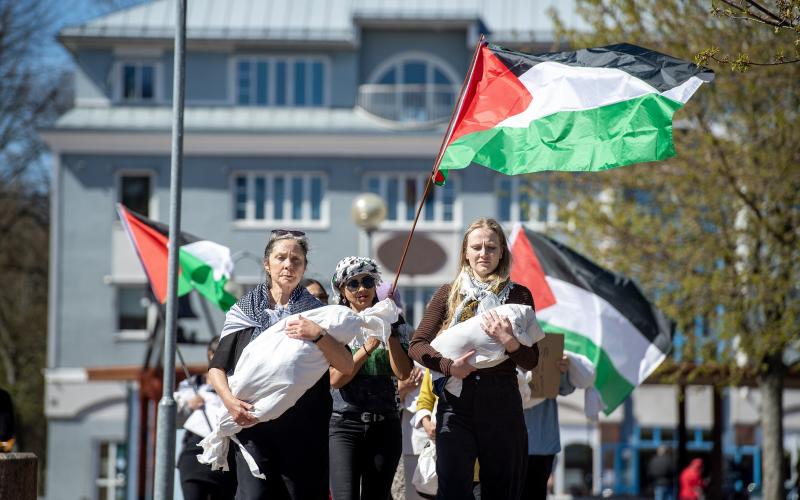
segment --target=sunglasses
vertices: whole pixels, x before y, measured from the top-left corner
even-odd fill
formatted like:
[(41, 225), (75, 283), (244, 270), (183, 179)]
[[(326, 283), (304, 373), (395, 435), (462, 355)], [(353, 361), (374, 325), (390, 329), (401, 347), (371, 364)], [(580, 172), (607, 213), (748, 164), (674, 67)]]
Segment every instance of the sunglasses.
[(345, 283), (345, 287), (352, 292), (356, 291), (362, 286), (367, 290), (371, 289), (375, 287), (376, 282), (375, 278), (370, 276), (366, 276), (361, 280), (356, 279), (352, 279)]
[(307, 234), (302, 231), (282, 229), (275, 229), (270, 232), (273, 237), (278, 237), (282, 236), (289, 235), (296, 237), (303, 237)]

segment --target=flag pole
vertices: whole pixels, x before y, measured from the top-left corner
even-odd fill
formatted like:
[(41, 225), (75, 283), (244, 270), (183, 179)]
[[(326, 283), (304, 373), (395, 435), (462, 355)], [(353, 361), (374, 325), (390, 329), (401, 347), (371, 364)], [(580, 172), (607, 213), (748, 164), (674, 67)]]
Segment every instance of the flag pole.
[(427, 179), (423, 193), (409, 234), (405, 242), (401, 257), (392, 286), (390, 290), (390, 296), (396, 289), (397, 285), (418, 220), (436, 174), (443, 156), (444, 150), (452, 135), (456, 119), (460, 114), (463, 104), (463, 100), (471, 81), (476, 62), (480, 52), (481, 47), (485, 44), (485, 35), (481, 34), (475, 48), (468, 71), (465, 76), (460, 93), (459, 98), (451, 114), (447, 130), (443, 137), (438, 153), (431, 172)]
[(154, 493), (155, 500), (171, 500), (173, 496), (174, 484), (176, 424), (176, 405), (173, 395), (175, 384), (175, 351), (177, 347), (176, 338), (178, 272), (179, 264), (178, 259), (180, 232), (181, 196), (181, 181), (183, 153), (185, 73), (186, 10), (188, 0), (177, 0), (176, 5), (175, 38), (174, 47), (173, 106), (170, 193), (168, 259), (168, 289), (166, 307), (166, 324), (164, 340), (163, 361), (162, 397), (158, 406)]

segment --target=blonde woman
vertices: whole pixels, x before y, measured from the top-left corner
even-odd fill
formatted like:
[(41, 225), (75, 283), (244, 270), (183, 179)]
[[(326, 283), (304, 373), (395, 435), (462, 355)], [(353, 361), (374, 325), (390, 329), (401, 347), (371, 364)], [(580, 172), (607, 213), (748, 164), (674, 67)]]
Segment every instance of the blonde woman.
[[(445, 374), (434, 385), (434, 391), (439, 398), (436, 417), (437, 471), (439, 488), (437, 499), (471, 499), (475, 459), (480, 461), (481, 497), (494, 499), (520, 499), (526, 469), (527, 449), (527, 435), (516, 375), (516, 366), (526, 370), (534, 369), (538, 361), (538, 348), (522, 346), (513, 335), (511, 322), (490, 310), (504, 303), (534, 305), (529, 289), (510, 281), (511, 255), (501, 226), (494, 219), (480, 218), (471, 223), (464, 235), (460, 252), (458, 273), (452, 283), (439, 288), (431, 300), (410, 344), (409, 353), (412, 358), (430, 369)], [(485, 311), (481, 326), (486, 334), (504, 345), (510, 358), (495, 367), (478, 370), (467, 362), (472, 352), (456, 359), (445, 358), (429, 344), (440, 332)], [(462, 379), (462, 393), (458, 398), (444, 388), (448, 376)]]

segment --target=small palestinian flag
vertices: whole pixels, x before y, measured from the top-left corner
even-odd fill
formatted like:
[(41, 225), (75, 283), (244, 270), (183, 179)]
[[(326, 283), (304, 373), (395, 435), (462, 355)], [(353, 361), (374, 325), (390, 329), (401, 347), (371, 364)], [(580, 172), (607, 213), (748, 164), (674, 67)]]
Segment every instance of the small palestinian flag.
[(533, 293), (537, 317), (544, 331), (549, 334), (564, 334), (564, 350), (585, 356), (596, 366), (595, 388), (599, 391), (606, 407), (604, 413), (609, 414), (640, 384), (652, 373), (667, 356), (672, 344), (672, 325), (654, 305), (649, 302), (630, 279), (602, 268), (566, 246), (538, 233), (526, 230), (518, 224), (511, 235), (513, 261), (511, 279), (528, 287)]
[[(179, 252), (179, 263), (178, 296), (187, 295), (193, 288), (225, 311), (236, 303), (236, 298), (224, 290), (225, 283), (229, 280), (233, 269), (233, 263), (229, 248), (207, 240), (202, 240), (182, 231)], [(118, 203), (117, 208), (120, 219), (145, 271), (154, 294), (161, 303), (167, 302), (168, 263), (168, 242), (169, 228), (165, 225), (151, 220), (127, 209)]]
[(448, 170), (465, 168), (474, 162), (507, 175), (550, 170), (565, 171), (598, 171), (631, 164), (665, 159), (676, 155), (672, 139), (672, 117), (689, 99), (702, 83), (712, 81), (715, 74), (709, 69), (628, 43), (575, 51), (532, 55), (512, 51), (481, 41), (448, 132), (435, 180), (438, 185), (444, 183)]

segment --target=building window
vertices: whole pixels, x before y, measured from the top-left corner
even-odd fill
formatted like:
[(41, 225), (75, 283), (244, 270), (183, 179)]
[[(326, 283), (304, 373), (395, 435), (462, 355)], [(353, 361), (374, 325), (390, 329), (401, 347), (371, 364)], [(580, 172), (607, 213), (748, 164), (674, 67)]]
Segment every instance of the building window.
[(147, 62), (138, 61), (134, 62), (124, 62), (120, 63), (120, 96), (122, 101), (135, 102), (148, 102), (155, 101), (157, 97), (157, 64), (154, 62)]
[(146, 285), (134, 285), (130, 286), (119, 286), (117, 289), (117, 331), (143, 331), (147, 329), (147, 318), (148, 308), (150, 301)]
[(513, 176), (500, 176), (497, 182), (497, 209), (500, 220), (507, 223), (519, 222), (542, 226), (558, 222), (557, 207), (556, 203), (560, 190), (547, 179)]
[(324, 61), (319, 58), (300, 57), (280, 58), (272, 57), (268, 58), (239, 58), (236, 63), (236, 101), (239, 105), (250, 106), (275, 106), (320, 107), (325, 106), (326, 66)]
[(359, 105), (369, 112), (383, 118), (404, 123), (427, 123), (445, 120), (450, 117), (458, 95), (458, 78), (446, 63), (428, 54), (411, 53), (398, 56), (384, 63), (373, 72), (368, 84), (359, 87)]
[(146, 217), (150, 217), (150, 205), (152, 193), (152, 176), (145, 174), (124, 174), (120, 176), (118, 192), (118, 202), (130, 210)]
[(408, 324), (416, 328), (421, 320), (427, 305), (438, 288), (432, 287), (410, 287), (401, 289), (404, 316)]
[(121, 498), (125, 498), (126, 473), (127, 467), (127, 447), (125, 443), (117, 442), (100, 442), (97, 453), (98, 461), (97, 459), (98, 467), (95, 482), (98, 500), (116, 500)]
[(321, 174), (299, 174), (257, 173), (244, 173), (235, 175), (233, 183), (234, 217), (236, 221), (265, 223), (280, 222), (305, 223), (312, 224), (323, 223), (327, 215), (326, 178)]
[[(413, 221), (428, 178), (428, 174), (369, 174), (365, 179), (367, 190), (381, 196), (387, 204), (387, 222), (403, 222)], [(456, 223), (456, 213), (455, 209), (457, 182), (456, 176), (451, 174), (445, 186), (431, 186), (422, 212), (420, 216), (420, 223)]]

